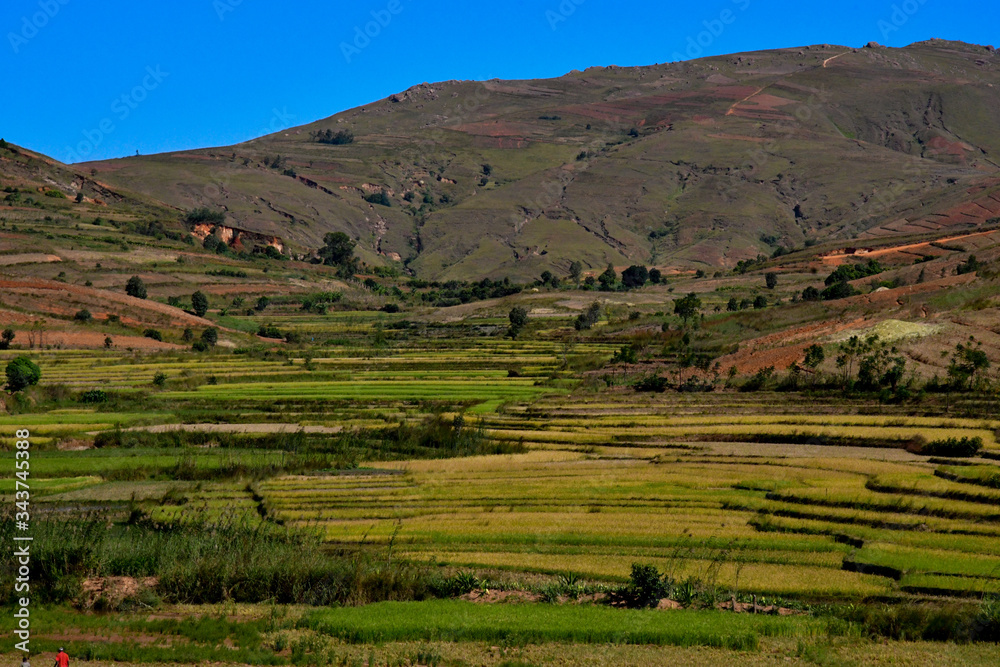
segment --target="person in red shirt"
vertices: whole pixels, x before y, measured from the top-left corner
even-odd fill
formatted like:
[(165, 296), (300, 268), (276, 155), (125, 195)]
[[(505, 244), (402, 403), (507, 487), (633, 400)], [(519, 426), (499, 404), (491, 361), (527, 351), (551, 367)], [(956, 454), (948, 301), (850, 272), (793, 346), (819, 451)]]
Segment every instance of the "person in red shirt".
[(69, 663), (69, 659), (63, 648), (60, 648), (55, 658), (55, 662), (53, 667), (68, 667)]

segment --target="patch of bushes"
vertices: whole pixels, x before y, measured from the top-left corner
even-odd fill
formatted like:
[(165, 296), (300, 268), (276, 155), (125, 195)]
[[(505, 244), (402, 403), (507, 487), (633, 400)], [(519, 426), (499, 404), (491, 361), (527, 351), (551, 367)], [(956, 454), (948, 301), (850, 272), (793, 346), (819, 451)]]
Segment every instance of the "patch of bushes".
[(108, 402), (108, 396), (106, 392), (98, 389), (84, 391), (80, 396), (80, 400), (82, 403), (93, 404), (100, 404)]
[(981, 437), (968, 437), (939, 439), (929, 442), (921, 447), (920, 452), (922, 455), (947, 457), (970, 457), (975, 456), (983, 449), (983, 442)]

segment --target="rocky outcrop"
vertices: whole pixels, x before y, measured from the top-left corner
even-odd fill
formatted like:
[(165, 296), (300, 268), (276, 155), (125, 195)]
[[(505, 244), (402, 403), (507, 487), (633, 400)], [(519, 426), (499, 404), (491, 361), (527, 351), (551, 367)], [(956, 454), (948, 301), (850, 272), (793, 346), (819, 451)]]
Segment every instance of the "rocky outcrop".
[(207, 223), (199, 223), (192, 226), (191, 234), (202, 242), (209, 236), (214, 234), (223, 242), (234, 249), (241, 250), (270, 246), (283, 253), (285, 249), (282, 239), (276, 236), (258, 233), (232, 226)]

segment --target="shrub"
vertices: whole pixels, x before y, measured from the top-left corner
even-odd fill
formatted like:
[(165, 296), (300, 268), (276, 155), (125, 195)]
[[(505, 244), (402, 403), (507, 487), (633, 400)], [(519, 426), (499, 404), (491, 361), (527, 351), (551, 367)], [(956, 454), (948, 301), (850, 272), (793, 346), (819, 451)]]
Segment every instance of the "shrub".
[(981, 438), (977, 436), (976, 437), (948, 438), (935, 440), (928, 443), (921, 448), (920, 453), (924, 455), (932, 456), (955, 457), (971, 457), (976, 455), (983, 449), (983, 442)]
[(92, 404), (106, 403), (108, 399), (108, 395), (105, 391), (96, 389), (83, 392), (80, 397), (80, 401), (83, 403)]
[(638, 392), (651, 392), (662, 393), (668, 388), (669, 384), (667, 378), (655, 375), (651, 375), (637, 381), (633, 386), (634, 390)]
[(314, 136), (316, 142), (331, 145), (346, 145), (354, 142), (354, 136), (352, 132), (348, 130), (342, 130), (335, 133), (329, 129), (317, 131)]
[(198, 317), (202, 317), (207, 313), (209, 305), (208, 299), (205, 294), (199, 290), (192, 294), (191, 301), (193, 311)]
[(259, 326), (257, 335), (264, 338), (281, 339), (284, 337), (278, 328), (272, 324), (263, 324)]
[(127, 295), (141, 299), (147, 299), (147, 289), (143, 280), (138, 276), (133, 276), (127, 282), (125, 290)]
[(775, 370), (774, 366), (769, 366), (758, 371), (740, 387), (740, 391), (747, 392), (754, 392), (763, 389), (772, 376)]
[(41, 376), (41, 371), (38, 365), (26, 356), (19, 356), (7, 364), (6, 369), (7, 386), (9, 391), (14, 392), (20, 391), (30, 386), (36, 385), (39, 381)]
[(208, 224), (222, 224), (225, 220), (225, 215), (223, 212), (210, 209), (206, 207), (202, 207), (193, 210), (188, 213), (186, 217), (186, 221), (191, 224), (207, 223)]
[(213, 347), (218, 343), (218, 329), (211, 327), (203, 331), (200, 342), (204, 343), (206, 346)]
[(625, 592), (629, 605), (639, 608), (656, 606), (660, 599), (669, 596), (670, 588), (667, 577), (661, 574), (655, 565), (643, 565), (632, 563), (630, 580)]
[(144, 337), (154, 340), (159, 341), (163, 340), (161, 332), (155, 329), (149, 328), (144, 331)]
[(162, 371), (158, 371), (154, 376), (152, 380), (153, 385), (160, 388), (164, 387), (166, 383), (167, 379), (167, 375)]
[(388, 194), (385, 190), (381, 190), (381, 191), (364, 196), (364, 200), (370, 203), (387, 207), (391, 207), (392, 202)]
[(9, 328), (5, 328), (0, 336), (0, 350), (8, 350), (16, 335), (13, 329)]
[(601, 315), (601, 305), (597, 302), (593, 302), (586, 312), (578, 316), (574, 324), (575, 328), (579, 331), (591, 329), (599, 320)]
[(74, 314), (74, 320), (84, 323), (90, 322), (93, 318), (93, 317), (89, 310), (83, 309)]

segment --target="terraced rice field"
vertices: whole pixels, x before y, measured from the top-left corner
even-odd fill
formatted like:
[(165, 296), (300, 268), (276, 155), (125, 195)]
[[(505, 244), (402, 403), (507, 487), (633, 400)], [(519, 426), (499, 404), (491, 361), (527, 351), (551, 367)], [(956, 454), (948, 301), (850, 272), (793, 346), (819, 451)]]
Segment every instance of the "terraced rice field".
[[(984, 462), (978, 467), (942, 465), (899, 448), (914, 435), (935, 438), (975, 434), (993, 441), (994, 421), (870, 415), (764, 414), (760, 404), (756, 414), (684, 415), (691, 405), (668, 398), (609, 403), (589, 417), (582, 416), (595, 407), (584, 396), (578, 405), (557, 396), (483, 419), (497, 438), (521, 438), (535, 450), (525, 455), (393, 464), (376, 474), (341, 476), (290, 476), (261, 483), (259, 491), (272, 515), (291, 524), (320, 526), (331, 543), (394, 543), (394, 552), (410, 559), (462, 567), (568, 574), (609, 581), (626, 580), (633, 562), (650, 562), (680, 579), (691, 577), (758, 594), (828, 598), (919, 592), (969, 594), (996, 590), (1000, 580), (1000, 558), (993, 555), (1000, 536), (1000, 492), (935, 476), (937, 470), (971, 472), (997, 468)], [(791, 434), (816, 436), (818, 444), (768, 444)], [(849, 438), (851, 446), (838, 446), (838, 438)]]
[[(609, 358), (615, 347), (596, 343), (569, 347), (557, 340), (524, 343), (468, 336), (392, 343), (382, 350), (358, 344), (353, 327), (370, 328), (370, 320), (342, 318), (316, 325), (317, 337), (345, 336), (348, 343), (317, 346), (308, 357), (217, 353), (198, 358), (170, 353), (138, 355), (125, 351), (45, 351), (38, 356), (48, 382), (74, 390), (104, 388), (121, 404), (71, 405), (43, 414), (0, 417), (0, 426), (30, 428), (37, 447), (31, 468), (40, 502), (104, 505), (142, 502), (155, 520), (183, 520), (188, 512), (237, 512), (319, 530), (331, 545), (392, 547), (394, 557), (464, 568), (570, 575), (606, 582), (625, 581), (634, 562), (652, 563), (678, 580), (693, 578), (742, 593), (828, 599), (913, 593), (971, 595), (1000, 589), (1000, 493), (996, 460), (934, 461), (906, 450), (913, 441), (981, 437), (988, 457), (1000, 452), (996, 437), (1000, 421), (931, 413), (914, 416), (897, 408), (844, 399), (828, 405), (799, 394), (640, 394), (621, 388), (592, 393), (570, 366), (575, 358)], [(287, 451), (199, 447), (58, 451), (88, 446), (95, 433), (116, 428), (148, 429), (170, 424), (213, 425), (261, 436), (260, 424), (313, 428), (313, 437), (334, 439), (339, 432), (417, 421), (433, 414), (459, 415), (493, 441), (524, 444), (528, 453), (443, 460), (365, 463), (357, 470), (333, 470), (244, 481), (169, 482), (171, 471), (185, 465), (188, 472), (280, 464)], [(155, 373), (167, 374), (166, 387), (152, 385)], [(136, 470), (157, 481), (134, 483)]]

